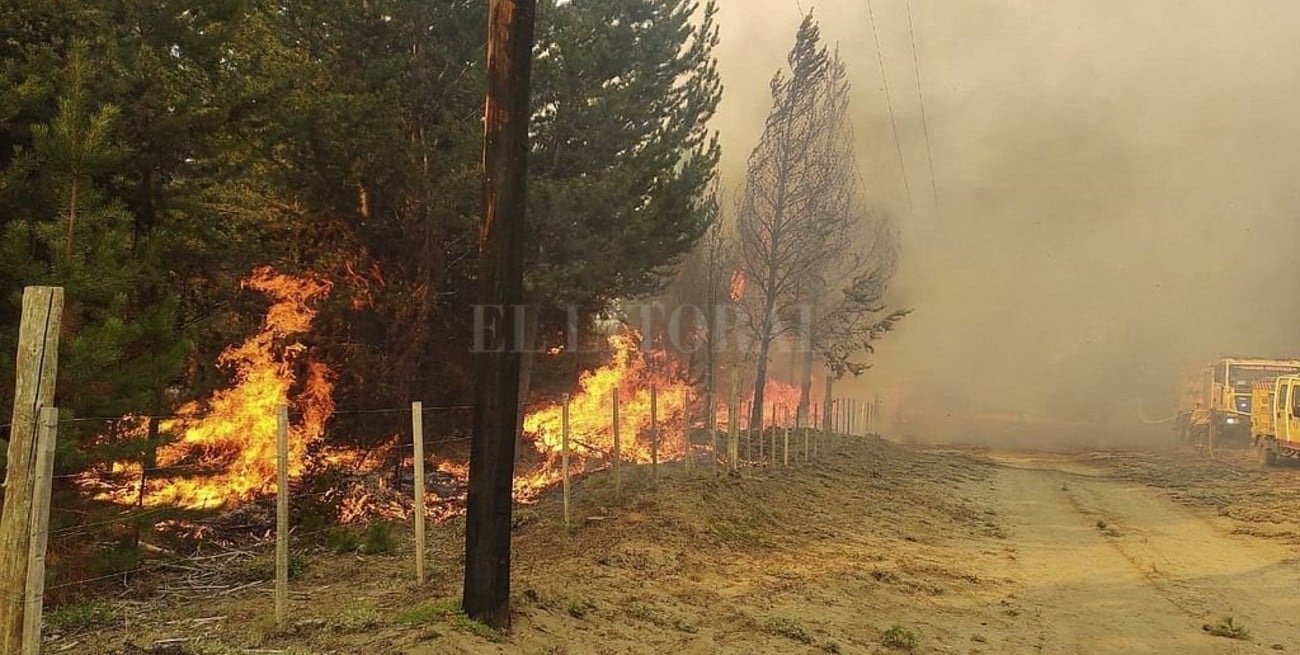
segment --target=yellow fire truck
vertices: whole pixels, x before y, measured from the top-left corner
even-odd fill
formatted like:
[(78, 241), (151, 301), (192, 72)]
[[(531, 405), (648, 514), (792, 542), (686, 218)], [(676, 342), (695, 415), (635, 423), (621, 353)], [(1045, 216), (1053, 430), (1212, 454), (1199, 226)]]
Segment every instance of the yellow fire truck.
[(1300, 458), (1300, 376), (1290, 375), (1276, 378), (1272, 381), (1261, 381), (1254, 384), (1252, 391), (1252, 416), (1251, 425), (1252, 441), (1262, 465), (1273, 466), (1279, 458)]
[(1222, 358), (1206, 367), (1184, 377), (1176, 426), (1183, 441), (1198, 442), (1211, 438), (1216, 446), (1249, 446), (1252, 442), (1252, 413), (1254, 386), (1258, 382), (1270, 383), (1280, 377), (1300, 375), (1300, 360), (1234, 357)]

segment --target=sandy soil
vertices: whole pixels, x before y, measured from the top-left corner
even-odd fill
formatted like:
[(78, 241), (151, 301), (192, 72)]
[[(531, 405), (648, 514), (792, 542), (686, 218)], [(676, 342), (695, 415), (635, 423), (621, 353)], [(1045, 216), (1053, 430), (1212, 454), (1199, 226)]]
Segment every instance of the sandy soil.
[[(583, 480), (575, 492), (577, 526), (567, 532), (560, 523), (558, 498), (548, 497), (527, 512), (516, 536), (515, 616), (509, 636), (493, 635), (437, 610), (412, 620), (412, 610), (455, 595), (460, 574), (455, 564), (460, 528), (452, 522), (434, 530), (435, 580), (418, 590), (413, 583), (409, 551), (384, 559), (314, 553), (303, 578), (294, 582), (294, 628), (276, 631), (267, 618), (272, 604), (264, 586), (229, 596), (163, 604), (146, 600), (119, 605), (124, 622), (101, 632), (63, 635), (47, 644), (49, 652), (122, 653), (284, 652), (436, 655), (466, 653), (895, 653), (1245, 653), (1300, 648), (1300, 569), (1285, 503), (1300, 493), (1300, 469), (1258, 473), (1237, 465), (1184, 455), (1001, 455), (971, 450), (913, 449), (871, 439), (845, 443), (815, 466), (750, 469), (737, 478), (669, 469), (656, 486), (642, 470), (616, 496), (610, 479), (599, 475)], [(1248, 640), (1213, 636), (1202, 628), (1230, 616), (1249, 629)]]

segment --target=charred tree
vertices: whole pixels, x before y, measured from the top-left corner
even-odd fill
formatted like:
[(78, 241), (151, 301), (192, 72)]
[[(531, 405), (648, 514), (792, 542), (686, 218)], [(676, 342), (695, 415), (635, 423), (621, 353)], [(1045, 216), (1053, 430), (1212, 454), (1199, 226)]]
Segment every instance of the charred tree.
[(523, 247), (525, 236), (526, 180), (531, 66), (535, 9), (535, 0), (491, 0), (489, 6), (487, 58), (488, 88), (485, 106), (483, 213), (480, 236), (477, 379), (467, 505), (465, 574), (462, 609), (472, 618), (499, 629), (510, 627), (511, 528), (512, 490), (520, 364), (520, 354), (515, 339), (517, 315), (514, 310), (523, 300)]
[(770, 82), (773, 104), (758, 146), (752, 152), (738, 211), (741, 271), (744, 276), (745, 298), (742, 307), (756, 349), (757, 367), (750, 425), (761, 425), (769, 361), (773, 344), (811, 321), (808, 311), (809, 290), (817, 280), (825, 279), (828, 266), (844, 252), (854, 219), (853, 211), (855, 178), (846, 120), (848, 88), (843, 62), (822, 45), (818, 26), (809, 14), (801, 23), (793, 50), (788, 57), (788, 71), (779, 71)]
[(898, 253), (897, 237), (890, 222), (884, 216), (872, 216), (862, 209), (861, 229), (855, 241), (855, 245), (836, 283), (829, 286), (829, 296), (817, 302), (827, 308), (825, 312), (815, 313), (809, 324), (811, 334), (806, 386), (810, 383), (812, 350), (818, 354), (830, 375), (838, 379), (848, 374), (861, 375), (868, 367), (861, 356), (874, 352), (874, 342), (893, 329), (897, 322), (910, 313), (911, 309), (890, 309), (884, 299), (897, 267)]

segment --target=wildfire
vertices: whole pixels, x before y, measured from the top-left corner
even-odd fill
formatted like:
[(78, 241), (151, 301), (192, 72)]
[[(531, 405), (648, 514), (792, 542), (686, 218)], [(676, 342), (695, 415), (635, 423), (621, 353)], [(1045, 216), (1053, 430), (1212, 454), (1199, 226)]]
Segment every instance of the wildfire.
[[(149, 479), (143, 499), (144, 504), (210, 509), (272, 491), (275, 487), (277, 455), (276, 440), (278, 407), (288, 405), (292, 414), (289, 431), (289, 475), (302, 475), (309, 446), (323, 436), (326, 422), (333, 411), (333, 373), (324, 363), (305, 361), (306, 377), (296, 398), (289, 397), (296, 384), (295, 365), (307, 350), (303, 344), (289, 340), (308, 331), (317, 313), (308, 304), (329, 293), (332, 284), (319, 278), (284, 275), (266, 267), (255, 270), (242, 285), (266, 294), (273, 300), (260, 330), (241, 344), (225, 349), (217, 362), (232, 371), (232, 387), (214, 392), (205, 402), (189, 402), (177, 410), (179, 418), (160, 422), (161, 433), (179, 435), (177, 440), (159, 448), (157, 455), (158, 468), (182, 470), (179, 475)], [(137, 490), (105, 493), (112, 500), (135, 502)], [(115, 472), (139, 472), (138, 465), (114, 465)]]
[(745, 287), (745, 278), (743, 270), (738, 270), (733, 273), (730, 286), (730, 291), (729, 296), (732, 302), (739, 302), (744, 295)]
[[(793, 426), (796, 419), (801, 391), (798, 385), (769, 378), (764, 389), (764, 425), (770, 425), (773, 421), (780, 426)], [(715, 408), (715, 430), (725, 431), (728, 427), (728, 411), (725, 394), (720, 393)], [(750, 416), (749, 409), (752, 405), (753, 396), (752, 391), (742, 399), (737, 422), (737, 428), (743, 430), (749, 427)], [(821, 402), (820, 385), (815, 381), (811, 386), (809, 413)], [(773, 416), (773, 408), (775, 408), (775, 420)]]
[[(659, 434), (659, 456), (661, 461), (683, 457), (685, 447), (683, 433), (688, 408), (694, 393), (662, 352), (644, 354), (636, 347), (641, 335), (634, 331), (610, 336), (608, 340), (614, 354), (609, 362), (599, 368), (583, 373), (579, 380), (579, 391), (570, 399), (570, 456), (581, 458), (613, 454), (613, 399), (617, 392), (621, 457), (626, 461), (649, 462), (652, 456), (651, 388), (655, 388)], [(562, 404), (556, 403), (530, 413), (524, 419), (524, 431), (533, 437), (534, 448), (545, 454), (559, 454), (562, 449)]]

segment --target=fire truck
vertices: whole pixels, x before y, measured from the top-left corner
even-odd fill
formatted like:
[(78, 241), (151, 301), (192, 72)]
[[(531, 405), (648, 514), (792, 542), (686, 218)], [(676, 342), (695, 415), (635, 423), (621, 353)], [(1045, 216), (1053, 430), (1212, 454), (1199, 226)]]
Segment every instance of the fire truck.
[(1272, 381), (1259, 381), (1253, 387), (1251, 431), (1253, 443), (1262, 466), (1273, 466), (1281, 458), (1300, 459), (1300, 376), (1281, 376)]
[(1255, 383), (1270, 383), (1282, 376), (1300, 375), (1300, 360), (1288, 359), (1270, 359), (1227, 356), (1184, 376), (1180, 396), (1179, 411), (1176, 423), (1180, 439), (1185, 442), (1198, 443), (1210, 440), (1217, 446), (1235, 446), (1246, 447), (1252, 444), (1252, 411)]

